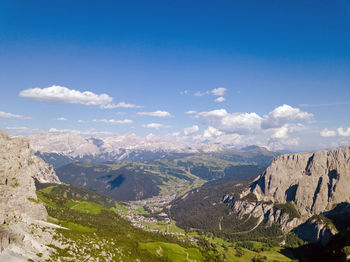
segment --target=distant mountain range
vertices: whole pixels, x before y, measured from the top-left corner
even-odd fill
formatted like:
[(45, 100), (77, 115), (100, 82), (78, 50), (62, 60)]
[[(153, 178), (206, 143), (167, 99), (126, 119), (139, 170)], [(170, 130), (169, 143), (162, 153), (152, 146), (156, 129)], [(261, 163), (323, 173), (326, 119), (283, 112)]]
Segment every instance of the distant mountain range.
[(131, 161), (149, 161), (157, 159), (168, 159), (187, 156), (197, 154), (205, 154), (218, 153), (224, 155), (230, 155), (238, 157), (240, 162), (247, 155), (258, 156), (263, 156), (258, 164), (267, 166), (276, 155), (264, 148), (256, 146), (250, 146), (240, 149), (228, 140), (222, 141), (203, 142), (199, 144), (192, 144), (171, 139), (165, 139), (150, 135), (143, 138), (137, 136), (133, 134), (122, 135), (118, 135), (110, 137), (97, 138), (93, 137), (87, 138), (71, 133), (56, 134), (47, 132), (42, 132), (27, 136), (32, 148), (36, 154), (55, 167), (59, 167), (77, 161), (101, 162), (130, 160)]

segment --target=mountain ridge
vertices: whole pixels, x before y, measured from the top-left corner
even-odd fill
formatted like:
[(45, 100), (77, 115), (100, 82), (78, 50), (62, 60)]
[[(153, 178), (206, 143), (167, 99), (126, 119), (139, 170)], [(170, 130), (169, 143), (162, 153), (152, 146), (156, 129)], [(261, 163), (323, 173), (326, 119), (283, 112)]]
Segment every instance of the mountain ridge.
[(94, 138), (96, 137), (84, 138), (72, 133), (67, 133), (57, 134), (46, 132), (39, 133), (30, 135), (26, 137), (30, 142), (30, 144), (36, 154), (55, 166), (66, 164), (76, 161), (93, 161), (98, 162), (131, 160), (134, 161), (148, 161), (156, 159), (171, 158), (181, 155), (182, 156), (194, 154), (203, 154), (218, 153), (228, 151), (234, 151), (239, 153), (268, 150), (260, 147), (254, 146), (241, 149), (230, 140), (224, 141), (200, 142), (202, 143), (194, 144), (174, 139), (165, 139), (157, 137), (151, 134), (143, 138), (137, 136), (133, 134), (121, 135), (117, 135), (110, 137)]

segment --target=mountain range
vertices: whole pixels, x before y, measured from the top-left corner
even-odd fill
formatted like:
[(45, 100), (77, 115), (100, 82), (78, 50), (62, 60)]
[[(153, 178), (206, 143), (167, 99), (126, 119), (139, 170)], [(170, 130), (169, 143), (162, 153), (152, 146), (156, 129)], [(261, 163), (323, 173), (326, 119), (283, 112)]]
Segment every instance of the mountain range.
[(252, 146), (241, 149), (236, 146), (231, 140), (221, 140), (205, 141), (195, 144), (185, 142), (174, 139), (165, 139), (157, 137), (151, 134), (143, 138), (131, 134), (97, 138), (95, 137), (85, 138), (72, 133), (61, 133), (57, 134), (48, 132), (41, 132), (39, 133), (30, 135), (26, 137), (34, 151), (47, 162), (57, 167), (73, 162), (80, 161), (87, 161), (100, 162), (129, 160), (132, 161), (148, 161), (156, 159), (180, 157), (196, 154), (203, 154), (228, 152), (236, 152), (240, 154), (247, 151), (251, 152), (255, 152), (260, 155), (268, 155), (268, 164), (275, 155), (266, 149), (256, 146)]

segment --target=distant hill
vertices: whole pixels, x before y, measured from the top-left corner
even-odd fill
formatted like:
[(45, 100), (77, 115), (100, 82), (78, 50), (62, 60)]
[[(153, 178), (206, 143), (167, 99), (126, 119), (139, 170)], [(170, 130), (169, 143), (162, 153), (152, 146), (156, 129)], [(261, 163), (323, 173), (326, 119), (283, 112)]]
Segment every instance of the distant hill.
[(144, 199), (161, 194), (179, 194), (184, 193), (196, 185), (197, 187), (208, 181), (220, 180), (221, 182), (239, 178), (242, 179), (253, 178), (252, 174), (256, 175), (263, 172), (264, 168), (256, 164), (262, 158), (264, 163), (269, 158), (271, 162), (272, 155), (262, 155), (256, 152), (246, 152), (242, 155), (235, 153), (226, 152), (218, 154), (197, 154), (180, 158), (179, 156), (171, 158), (140, 162), (130, 161), (113, 162), (109, 163), (77, 162), (62, 166), (56, 169), (57, 175), (63, 182), (99, 192), (117, 200), (127, 201)]

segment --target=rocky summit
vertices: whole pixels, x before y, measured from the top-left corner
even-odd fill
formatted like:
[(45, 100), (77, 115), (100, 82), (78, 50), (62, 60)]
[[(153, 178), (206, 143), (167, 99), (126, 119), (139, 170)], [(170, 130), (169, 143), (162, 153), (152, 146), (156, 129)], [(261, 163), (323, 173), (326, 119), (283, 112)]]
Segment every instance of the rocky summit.
[(330, 211), (339, 204), (343, 202), (348, 202), (350, 198), (350, 147), (345, 147), (339, 149), (309, 153), (288, 154), (277, 157), (267, 169), (251, 183), (249, 187), (241, 192), (239, 197), (227, 194), (223, 198), (223, 203), (230, 203), (233, 212), (242, 218), (247, 215), (258, 218), (258, 225), (265, 222), (267, 227), (275, 223), (279, 225), (284, 232), (295, 231), (304, 239), (311, 242), (319, 241), (326, 243), (330, 236), (337, 233), (334, 228), (318, 217), (319, 214), (324, 214)]
[(350, 196), (350, 147), (345, 147), (340, 149), (311, 153), (289, 154), (278, 157), (273, 162), (252, 186), (252, 191), (260, 201), (271, 201), (284, 203), (293, 201), (302, 216), (308, 216), (321, 213), (332, 208), (334, 204), (349, 200)]
[(47, 216), (47, 212), (43, 204), (39, 203), (36, 195), (35, 180), (46, 183), (60, 183), (52, 167), (48, 165), (42, 160), (34, 155), (27, 141), (23, 138), (10, 138), (4, 133), (0, 131), (0, 222), (1, 226), (0, 231), (0, 261), (27, 261), (28, 258), (38, 261), (45, 260), (48, 256), (51, 250), (45, 245), (53, 243), (51, 229), (56, 226), (44, 221)]

